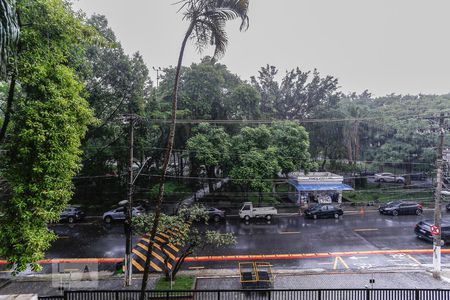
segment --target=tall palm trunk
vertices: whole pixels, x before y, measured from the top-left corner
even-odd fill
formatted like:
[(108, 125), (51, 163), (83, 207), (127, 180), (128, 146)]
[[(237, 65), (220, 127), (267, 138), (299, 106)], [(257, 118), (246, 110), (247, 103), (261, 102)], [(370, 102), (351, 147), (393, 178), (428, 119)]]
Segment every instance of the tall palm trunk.
[(196, 18), (193, 18), (183, 40), (180, 51), (178, 61), (173, 89), (172, 100), (171, 121), (169, 135), (160, 178), (159, 189), (155, 210), (155, 215), (150, 235), (149, 249), (147, 251), (141, 288), (140, 300), (145, 300), (145, 291), (147, 286), (151, 256), (154, 241), (159, 223), (161, 212), (161, 207), (163, 200), (166, 174), (173, 147), (175, 132), (178, 88), (181, 69), (186, 44), (194, 28), (196, 22)]

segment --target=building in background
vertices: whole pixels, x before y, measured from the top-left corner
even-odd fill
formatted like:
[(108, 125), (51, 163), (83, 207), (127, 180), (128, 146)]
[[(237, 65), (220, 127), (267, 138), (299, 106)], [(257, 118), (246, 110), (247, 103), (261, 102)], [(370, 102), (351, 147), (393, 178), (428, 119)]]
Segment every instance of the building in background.
[(313, 172), (306, 174), (299, 172), (291, 172), (288, 180), (289, 188), (289, 199), (301, 206), (305, 205), (312, 202), (323, 203), (327, 203), (336, 202), (340, 204), (342, 201), (342, 191), (349, 191), (354, 189), (352, 187), (343, 183), (343, 176), (342, 176), (328, 172)]

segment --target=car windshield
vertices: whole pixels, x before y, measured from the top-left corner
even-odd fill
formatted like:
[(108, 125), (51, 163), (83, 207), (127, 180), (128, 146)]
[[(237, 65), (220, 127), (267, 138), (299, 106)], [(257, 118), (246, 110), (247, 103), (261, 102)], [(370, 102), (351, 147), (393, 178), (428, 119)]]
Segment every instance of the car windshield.
[(390, 207), (398, 205), (400, 202), (396, 201), (392, 201), (394, 202), (389, 202), (385, 205), (388, 207)]

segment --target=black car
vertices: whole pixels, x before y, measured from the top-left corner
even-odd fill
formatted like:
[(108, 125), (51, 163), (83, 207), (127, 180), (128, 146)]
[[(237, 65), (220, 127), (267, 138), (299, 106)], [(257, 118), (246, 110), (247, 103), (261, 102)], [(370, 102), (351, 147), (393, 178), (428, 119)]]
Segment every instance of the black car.
[(207, 213), (210, 219), (216, 221), (214, 222), (218, 222), (224, 219), (225, 219), (226, 216), (224, 211), (213, 207), (208, 207), (204, 209)]
[(343, 210), (331, 204), (317, 204), (305, 210), (305, 217), (310, 218), (316, 219), (319, 218), (334, 218), (338, 219), (342, 214), (343, 216)]
[(70, 223), (75, 223), (73, 222), (78, 221), (84, 219), (85, 215), (85, 211), (84, 213), (80, 208), (73, 206), (69, 206), (61, 213), (60, 217), (60, 221), (66, 221)]
[[(431, 234), (431, 227), (434, 223), (434, 221), (432, 220), (423, 220), (416, 224), (415, 228), (415, 232), (418, 238), (423, 239), (430, 241), (433, 241), (433, 237)], [(443, 243), (447, 244), (450, 242), (450, 223), (444, 222), (441, 225), (441, 239), (445, 242)]]
[(404, 215), (411, 214), (420, 215), (423, 213), (423, 209), (422, 205), (415, 202), (403, 201), (393, 201), (395, 202), (390, 202), (385, 205), (379, 207), (379, 210), (380, 214), (387, 214), (395, 216), (402, 214)]

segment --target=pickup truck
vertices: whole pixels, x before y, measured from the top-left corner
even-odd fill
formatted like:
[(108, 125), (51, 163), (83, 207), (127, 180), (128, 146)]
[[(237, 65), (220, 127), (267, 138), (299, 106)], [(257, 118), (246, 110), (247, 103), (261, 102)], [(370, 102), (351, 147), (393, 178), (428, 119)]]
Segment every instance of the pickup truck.
[(247, 221), (251, 219), (252, 218), (266, 218), (266, 220), (271, 220), (274, 215), (277, 215), (277, 211), (276, 208), (272, 207), (253, 207), (253, 206), (252, 202), (245, 202), (239, 212), (239, 214), (240, 218), (245, 220)]

